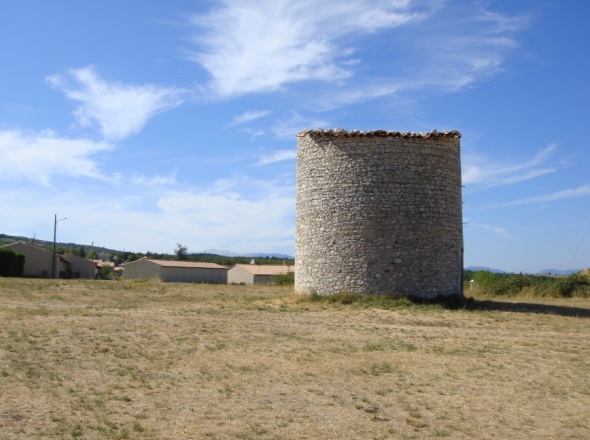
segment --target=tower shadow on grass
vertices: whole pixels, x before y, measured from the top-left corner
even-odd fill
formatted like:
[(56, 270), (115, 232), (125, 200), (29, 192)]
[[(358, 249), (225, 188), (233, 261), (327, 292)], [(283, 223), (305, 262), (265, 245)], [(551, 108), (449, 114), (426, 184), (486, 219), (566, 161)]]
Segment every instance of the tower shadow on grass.
[(372, 295), (344, 292), (327, 295), (319, 295), (312, 291), (311, 295), (300, 296), (299, 301), (323, 302), (329, 304), (351, 305), (363, 307), (372, 307), (386, 309), (406, 308), (411, 305), (422, 306), (433, 306), (451, 310), (482, 311), (496, 311), (518, 313), (541, 314), (569, 317), (590, 318), (590, 308), (521, 302), (513, 302), (497, 300), (478, 300), (470, 297), (454, 296), (443, 298), (438, 297), (427, 299), (415, 296), (408, 297), (395, 294), (386, 294)]
[(508, 302), (492, 300), (477, 300), (473, 298), (457, 298), (443, 305), (449, 309), (460, 309), (478, 311), (497, 311), (519, 313), (528, 313), (554, 315), (568, 317), (590, 318), (590, 309), (584, 308), (557, 305), (541, 304), (522, 302)]

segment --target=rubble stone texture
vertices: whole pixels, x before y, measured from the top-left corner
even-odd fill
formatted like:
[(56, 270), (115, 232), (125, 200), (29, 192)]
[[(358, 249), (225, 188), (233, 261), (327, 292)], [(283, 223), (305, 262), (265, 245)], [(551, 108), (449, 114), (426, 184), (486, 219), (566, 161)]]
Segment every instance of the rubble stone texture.
[(332, 294), (342, 292), (369, 294), (384, 294), (395, 293), (409, 297), (429, 299), (462, 295), (463, 245), (460, 146), (460, 133), (456, 131), (421, 133), (385, 131), (350, 131), (336, 130), (305, 130), (298, 134), (295, 264), (295, 290), (302, 293)]

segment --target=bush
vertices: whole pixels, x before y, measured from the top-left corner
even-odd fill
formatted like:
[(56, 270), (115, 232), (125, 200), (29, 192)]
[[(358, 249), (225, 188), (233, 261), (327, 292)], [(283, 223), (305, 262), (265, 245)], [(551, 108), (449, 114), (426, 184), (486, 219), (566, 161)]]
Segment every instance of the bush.
[(294, 272), (288, 272), (287, 274), (274, 276), (271, 278), (270, 283), (271, 284), (282, 286), (294, 285)]
[(554, 285), (554, 291), (558, 296), (570, 298), (576, 296), (590, 296), (590, 278), (579, 274), (575, 274), (564, 278), (560, 278)]
[(106, 280), (113, 280), (117, 279), (117, 276), (115, 272), (112, 267), (107, 265), (103, 265), (97, 274), (97, 279)]
[(22, 275), (24, 268), (25, 259), (25, 255), (21, 253), (18, 253), (11, 249), (0, 249), (0, 276), (9, 277), (17, 277)]
[(12, 250), (0, 250), (0, 276), (6, 277), (10, 276), (13, 270), (14, 261), (15, 257), (15, 252)]
[(470, 290), (469, 282), (472, 278), (475, 282), (475, 288), (477, 292), (489, 295), (501, 296), (502, 295), (520, 295), (524, 293), (539, 296), (564, 297), (590, 297), (590, 278), (581, 274), (576, 274), (565, 277), (558, 277), (547, 275), (534, 275), (494, 273), (487, 271), (466, 272), (465, 284), (464, 289), (467, 294)]
[(534, 284), (533, 280), (529, 277), (521, 274), (511, 274), (511, 276), (499, 279), (497, 282), (493, 283), (488, 286), (492, 294), (497, 295), (515, 295), (523, 292), (524, 288), (527, 287), (533, 286)]

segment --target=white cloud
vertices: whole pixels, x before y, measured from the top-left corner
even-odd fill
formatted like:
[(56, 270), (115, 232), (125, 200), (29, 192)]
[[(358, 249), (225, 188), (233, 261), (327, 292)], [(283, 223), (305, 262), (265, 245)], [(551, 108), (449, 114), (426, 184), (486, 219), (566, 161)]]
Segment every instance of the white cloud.
[(229, 97), (248, 93), (278, 90), (285, 84), (306, 80), (334, 81), (350, 76), (348, 59), (340, 60), (350, 54), (350, 48), (340, 48), (335, 41), (345, 35), (355, 33), (371, 33), (380, 29), (391, 28), (424, 19), (427, 13), (418, 11), (413, 2), (404, 0), (390, 1), (350, 0), (346, 2), (331, 0), (318, 1), (308, 0), (293, 1), (281, 0), (223, 0), (207, 14), (193, 18), (193, 24), (206, 31), (194, 37), (198, 49), (191, 57), (206, 69), (212, 76), (211, 86), (216, 96)]
[(246, 112), (234, 118), (230, 124), (230, 126), (241, 125), (245, 123), (253, 121), (264, 117), (270, 114), (270, 111), (254, 111), (252, 112)]
[(296, 139), (297, 134), (306, 128), (312, 129), (321, 128), (327, 129), (328, 128), (333, 128), (328, 120), (307, 118), (298, 113), (294, 113), (287, 118), (276, 122), (272, 129), (273, 134), (278, 138), (283, 139)]
[(46, 78), (51, 86), (61, 91), (69, 98), (82, 104), (73, 113), (79, 125), (85, 127), (91, 127), (98, 126), (102, 135), (106, 138), (116, 140), (135, 134), (141, 130), (150, 118), (157, 114), (171, 109), (179, 105), (183, 102), (186, 91), (172, 87), (161, 87), (153, 85), (129, 85), (116, 82), (108, 82), (100, 78), (92, 67), (68, 70), (67, 75), (53, 75)]
[(562, 167), (554, 165), (552, 166), (545, 165), (550, 156), (557, 147), (553, 144), (541, 150), (531, 159), (520, 164), (504, 163), (495, 162), (486, 157), (472, 156), (468, 155), (463, 158), (463, 163), (462, 167), (463, 171), (462, 180), (464, 185), (480, 185), (486, 187), (490, 187), (508, 185), (532, 179), (540, 176), (558, 171)]
[(509, 233), (505, 228), (497, 226), (495, 226), (487, 224), (483, 224), (473, 223), (469, 222), (468, 224), (470, 228), (481, 229), (492, 232), (494, 234), (504, 238), (514, 238), (514, 236)]
[(41, 187), (34, 192), (18, 187), (2, 191), (0, 199), (0, 212), (11, 212), (5, 221), (6, 233), (13, 235), (37, 235), (39, 239), (51, 239), (54, 213), (69, 219), (59, 226), (58, 240), (82, 243), (89, 243), (121, 250), (136, 251), (172, 252), (176, 243), (186, 244), (194, 251), (213, 248), (229, 249), (233, 251), (292, 253), (294, 244), (295, 200), (295, 187), (292, 181), (280, 179), (262, 180), (241, 176), (219, 180), (204, 188), (183, 188), (178, 185), (153, 186), (147, 192), (144, 183), (125, 179), (125, 191), (120, 185), (107, 182), (89, 198), (85, 187), (78, 185), (63, 188)]
[(270, 155), (264, 156), (259, 160), (258, 165), (265, 165), (269, 164), (283, 161), (296, 159), (297, 155), (296, 150), (280, 150)]
[(251, 136), (255, 138), (255, 137), (259, 137), (264, 135), (265, 134), (264, 130), (263, 130), (257, 129), (259, 130), (250, 130), (246, 132)]
[(172, 185), (176, 183), (176, 171), (169, 176), (162, 176), (158, 175), (153, 177), (148, 177), (141, 175), (136, 174), (132, 176), (131, 181), (133, 184), (147, 186), (165, 186)]
[(398, 87), (413, 90), (434, 88), (449, 92), (456, 91), (471, 85), (475, 82), (492, 76), (500, 71), (505, 60), (519, 44), (513, 35), (528, 26), (528, 16), (510, 16), (488, 10), (479, 2), (450, 2), (438, 10), (436, 14), (413, 34), (414, 39), (409, 43), (409, 56), (407, 60), (412, 72), (399, 80)]
[(159, 199), (157, 205), (165, 217), (169, 219), (166, 224), (172, 224), (175, 231), (184, 233), (187, 237), (185, 241), (199, 240), (190, 247), (199, 248), (221, 247), (235, 250), (258, 249), (288, 245), (293, 243), (295, 198), (293, 185), (283, 182), (254, 180), (245, 178), (219, 180), (211, 187), (201, 191), (188, 191), (171, 193)]
[(563, 190), (544, 195), (536, 196), (517, 200), (503, 204), (497, 205), (499, 207), (503, 207), (516, 206), (528, 204), (543, 203), (557, 201), (570, 199), (586, 197), (590, 196), (590, 184), (575, 188)]
[[(215, 96), (225, 98), (249, 93), (277, 91), (297, 81), (324, 81), (320, 94), (314, 86), (312, 101), (320, 102), (323, 111), (405, 91), (412, 92), (426, 91), (451, 92), (462, 89), (501, 71), (505, 60), (518, 45), (514, 35), (528, 25), (529, 19), (525, 16), (510, 16), (486, 9), (481, 3), (416, 0), (385, 1), (353, 0), (345, 2), (335, 0), (311, 1), (220, 0), (208, 13), (192, 18), (197, 30), (193, 40), (197, 48), (191, 57), (211, 74), (210, 87)], [(362, 46), (373, 44), (370, 40), (363, 41), (356, 37), (368, 35), (379, 32), (379, 54), (374, 54)], [(369, 57), (378, 57), (384, 61), (378, 61)]]
[(56, 136), (53, 132), (49, 131), (38, 133), (25, 133), (18, 131), (0, 131), (0, 179), (5, 180), (16, 178), (43, 184), (48, 184), (52, 176), (61, 175), (76, 177), (83, 176), (95, 178), (104, 178), (99, 172), (95, 163), (91, 158), (95, 154), (112, 149), (111, 145), (105, 142), (95, 142), (84, 139), (69, 139)]
[(322, 94), (318, 99), (318, 104), (321, 110), (330, 110), (341, 107), (369, 101), (391, 95), (404, 89), (405, 85), (394, 81), (388, 83), (384, 81), (379, 81), (378, 83), (361, 85), (336, 92)]

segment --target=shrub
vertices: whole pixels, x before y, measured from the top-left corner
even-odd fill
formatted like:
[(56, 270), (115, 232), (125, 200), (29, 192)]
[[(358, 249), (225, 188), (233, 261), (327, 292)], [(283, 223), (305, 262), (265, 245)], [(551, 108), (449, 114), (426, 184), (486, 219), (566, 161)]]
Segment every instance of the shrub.
[(562, 297), (585, 296), (590, 296), (590, 278), (579, 274), (575, 274), (570, 276), (558, 279), (554, 286), (554, 290), (557, 295)]
[(270, 283), (271, 284), (282, 286), (294, 285), (294, 272), (289, 272), (286, 274), (274, 276), (271, 278)]
[(15, 252), (12, 250), (0, 250), (0, 276), (9, 276), (12, 272), (12, 268), (14, 264)]
[(0, 276), (9, 277), (13, 277), (22, 276), (24, 268), (25, 256), (24, 254), (18, 253), (11, 249), (0, 249)]
[[(470, 279), (474, 280), (476, 284), (476, 291), (488, 295), (519, 295), (525, 293), (540, 296), (565, 297), (590, 297), (590, 278), (582, 274), (576, 274), (565, 277), (558, 277), (546, 275), (535, 275), (494, 273), (487, 271), (476, 271), (469, 273)], [(466, 280), (464, 288), (466, 293), (470, 291), (469, 281)]]
[(525, 275), (521, 274), (512, 274), (507, 277), (503, 277), (494, 283), (491, 283), (488, 287), (492, 294), (497, 295), (513, 295), (521, 293), (525, 287), (529, 287), (534, 285), (533, 280), (529, 277)]
[(18, 277), (22, 276), (25, 266), (25, 254), (22, 254), (11, 249), (0, 249), (0, 277)]
[(106, 280), (114, 280), (118, 277), (112, 267), (107, 265), (103, 265), (97, 274), (97, 279)]

